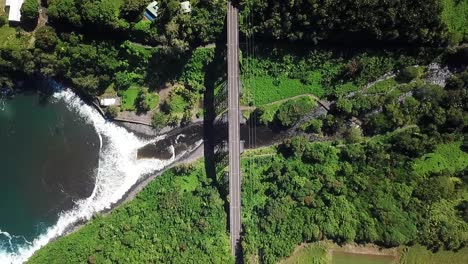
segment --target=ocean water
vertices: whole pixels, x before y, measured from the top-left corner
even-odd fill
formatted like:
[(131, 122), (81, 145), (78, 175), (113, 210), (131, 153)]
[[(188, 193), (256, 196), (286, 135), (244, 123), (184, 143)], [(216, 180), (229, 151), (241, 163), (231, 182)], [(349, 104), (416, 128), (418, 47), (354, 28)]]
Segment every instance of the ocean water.
[(148, 144), (155, 144), (164, 137), (141, 139), (123, 128), (105, 120), (97, 111), (83, 102), (71, 90), (61, 89), (46, 100), (35, 95), (19, 95), (8, 101), (1, 99), (0, 104), (0, 263), (21, 263), (27, 260), (34, 252), (54, 238), (64, 234), (79, 221), (90, 219), (95, 213), (109, 208), (121, 199), (124, 195), (143, 175), (164, 169), (176, 159), (174, 146), (169, 146), (170, 155), (164, 159), (149, 158), (137, 159), (138, 149)]

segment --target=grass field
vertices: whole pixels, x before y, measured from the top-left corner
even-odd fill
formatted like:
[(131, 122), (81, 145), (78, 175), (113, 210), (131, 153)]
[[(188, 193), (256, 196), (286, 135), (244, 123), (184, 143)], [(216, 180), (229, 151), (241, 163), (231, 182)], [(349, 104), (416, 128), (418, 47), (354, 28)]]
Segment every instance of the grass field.
[(327, 246), (319, 243), (314, 243), (312, 244), (308, 244), (303, 247), (297, 251), (290, 257), (280, 262), (282, 264), (304, 264), (308, 263), (313, 264), (325, 264), (330, 263), (327, 256)]
[(342, 252), (332, 252), (331, 264), (393, 264), (394, 262), (395, 257), (393, 256), (379, 255), (357, 254)]
[[(140, 90), (140, 88), (133, 86), (123, 92), (122, 99), (122, 110), (127, 111), (135, 111), (136, 109), (135, 102), (137, 97)], [(147, 97), (145, 98), (147, 102), (150, 107), (150, 109), (155, 109), (159, 102), (159, 98), (158, 95), (153, 93), (149, 93)]]
[(24, 49), (28, 47), (30, 37), (28, 33), (24, 32), (20, 33), (17, 34), (16, 28), (7, 26), (2, 26), (4, 27), (0, 27), (0, 48), (13, 49), (17, 50), (20, 49)]
[(458, 38), (461, 38), (468, 35), (468, 1), (464, 0), (442, 0), (443, 6), (442, 19), (448, 27), (449, 32), (454, 33), (459, 35)]
[(425, 247), (418, 245), (407, 248), (404, 252), (400, 260), (400, 264), (445, 264), (443, 263), (452, 264), (464, 264), (468, 263), (468, 248), (464, 248), (458, 252), (448, 251), (442, 250), (435, 253), (428, 250)]
[(415, 170), (423, 174), (427, 174), (430, 172), (440, 172), (446, 170), (452, 173), (457, 172), (462, 170), (468, 166), (468, 154), (464, 152), (460, 149), (461, 142), (454, 142), (452, 143), (439, 145), (433, 153), (426, 154), (415, 162), (413, 166)]
[(303, 84), (299, 79), (291, 79), (284, 76), (280, 77), (276, 80), (270, 76), (257, 76), (243, 80), (243, 91), (244, 95), (242, 99), (242, 104), (247, 105), (253, 100), (255, 106), (261, 106), (276, 101), (295, 96), (305, 94), (313, 94), (319, 97), (324, 96), (324, 90), (320, 83), (321, 77), (319, 73), (315, 73), (313, 77), (313, 82), (308, 85)]

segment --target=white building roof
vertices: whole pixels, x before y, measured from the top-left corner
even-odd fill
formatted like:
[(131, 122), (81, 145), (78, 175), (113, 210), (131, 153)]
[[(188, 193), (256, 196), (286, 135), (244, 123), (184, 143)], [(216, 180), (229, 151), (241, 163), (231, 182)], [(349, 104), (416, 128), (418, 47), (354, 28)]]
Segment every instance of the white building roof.
[(181, 12), (183, 13), (187, 13), (191, 12), (192, 8), (190, 3), (189, 1), (185, 1), (180, 3), (181, 7)]
[(6, 6), (10, 7), (9, 8), (9, 15), (8, 17), (9, 21), (15, 21), (19, 22), (21, 18), (21, 14), (20, 10), (24, 0), (6, 0)]
[(116, 99), (114, 98), (105, 98), (100, 100), (100, 104), (103, 106), (111, 106), (116, 104)]
[(158, 5), (157, 1), (155, 1), (151, 2), (147, 7), (146, 10), (150, 12), (154, 17), (157, 17), (158, 13)]

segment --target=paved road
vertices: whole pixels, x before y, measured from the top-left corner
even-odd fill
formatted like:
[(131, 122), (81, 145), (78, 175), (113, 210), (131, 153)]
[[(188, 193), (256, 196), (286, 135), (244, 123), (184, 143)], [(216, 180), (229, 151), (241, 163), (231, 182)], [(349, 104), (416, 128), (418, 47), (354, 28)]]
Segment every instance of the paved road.
[(240, 84), (239, 73), (239, 48), (238, 11), (229, 0), (228, 2), (227, 29), (228, 39), (227, 43), (228, 53), (227, 57), (228, 67), (228, 100), (229, 146), (229, 182), (230, 204), (230, 226), (231, 246), (232, 252), (235, 256), (240, 251), (240, 247), (239, 243), (241, 230), (241, 185), (240, 162), (240, 133), (239, 88)]

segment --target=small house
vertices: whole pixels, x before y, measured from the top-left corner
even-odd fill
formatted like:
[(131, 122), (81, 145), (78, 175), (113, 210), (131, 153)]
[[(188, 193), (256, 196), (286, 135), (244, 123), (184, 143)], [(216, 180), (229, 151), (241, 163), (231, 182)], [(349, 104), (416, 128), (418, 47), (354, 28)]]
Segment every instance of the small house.
[(20, 22), (21, 16), (21, 12), (20, 10), (24, 0), (6, 0), (5, 5), (5, 11), (8, 15), (8, 20), (14, 22)]
[(106, 107), (111, 106), (118, 105), (119, 102), (118, 102), (117, 98), (101, 98), (100, 101), (100, 105)]
[(180, 3), (181, 7), (181, 12), (185, 14), (185, 13), (189, 13), (193, 10), (192, 9), (191, 5), (189, 1), (184, 1)]
[(155, 1), (151, 2), (146, 8), (144, 16), (148, 19), (148, 20), (153, 21), (157, 18), (158, 12), (158, 3)]

